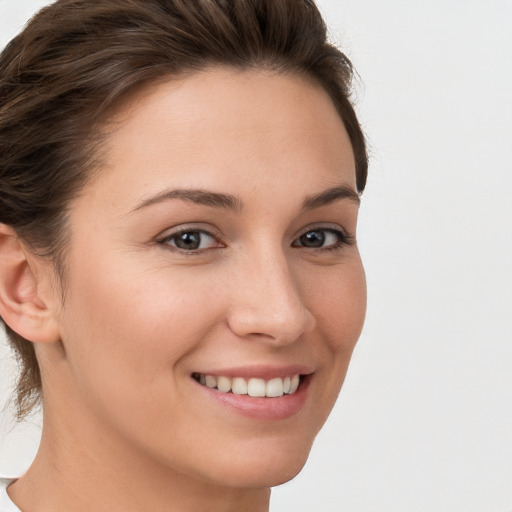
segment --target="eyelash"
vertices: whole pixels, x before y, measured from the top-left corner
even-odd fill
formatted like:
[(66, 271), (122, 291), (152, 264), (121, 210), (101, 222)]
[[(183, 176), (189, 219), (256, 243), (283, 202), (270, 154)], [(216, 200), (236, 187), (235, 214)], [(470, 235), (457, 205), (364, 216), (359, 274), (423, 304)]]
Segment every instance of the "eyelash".
[(304, 247), (311, 250), (324, 252), (338, 250), (344, 247), (354, 245), (355, 241), (355, 237), (351, 235), (340, 229), (336, 228), (323, 227), (319, 227), (309, 228), (300, 235), (296, 240), (300, 240), (301, 238), (311, 233), (319, 232), (332, 234), (337, 238), (336, 242), (332, 244), (325, 247), (307, 247), (303, 245), (295, 245), (295, 240), (292, 244), (292, 247)]
[[(215, 249), (225, 247), (218, 239), (219, 237), (203, 229), (190, 228), (185, 227), (156, 241), (163, 246), (170, 247), (174, 250), (186, 255), (191, 255), (204, 254)], [(355, 237), (337, 228), (319, 227), (314, 227), (305, 231), (292, 242), (292, 247), (302, 247), (317, 252), (326, 252), (338, 250), (344, 247), (354, 245), (355, 241)], [(206, 236), (210, 237), (216, 242), (216, 246), (202, 249), (198, 248), (189, 250), (181, 248), (171, 244), (170, 241), (176, 241), (181, 236), (188, 234), (199, 234), (200, 238)], [(325, 247), (308, 247), (304, 245), (296, 245), (296, 242), (306, 235), (317, 232), (332, 234), (337, 238), (336, 242)]]
[[(157, 243), (164, 246), (169, 247), (183, 254), (188, 255), (203, 254), (213, 249), (220, 247), (224, 247), (222, 243), (218, 241), (219, 237), (205, 230), (196, 228), (192, 228), (184, 227), (178, 231), (164, 237), (158, 240), (157, 239)], [(197, 233), (200, 234), (200, 238), (206, 235), (216, 242), (216, 246), (203, 249), (197, 249), (187, 250), (170, 244), (171, 241), (175, 241), (181, 236), (188, 234), (193, 234)]]

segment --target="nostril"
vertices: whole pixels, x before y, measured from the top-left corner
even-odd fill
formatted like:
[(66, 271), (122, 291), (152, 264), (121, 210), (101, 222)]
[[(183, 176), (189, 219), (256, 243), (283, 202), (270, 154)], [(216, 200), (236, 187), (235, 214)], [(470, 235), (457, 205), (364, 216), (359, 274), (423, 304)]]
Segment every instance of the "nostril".
[(282, 311), (277, 314), (273, 311), (268, 311), (268, 305), (263, 305), (259, 307), (249, 307), (239, 306), (230, 312), (228, 319), (228, 324), (230, 328), (238, 337), (273, 344), (284, 345), (296, 342), (313, 329), (315, 322), (313, 315), (300, 304), (297, 308), (286, 311)]

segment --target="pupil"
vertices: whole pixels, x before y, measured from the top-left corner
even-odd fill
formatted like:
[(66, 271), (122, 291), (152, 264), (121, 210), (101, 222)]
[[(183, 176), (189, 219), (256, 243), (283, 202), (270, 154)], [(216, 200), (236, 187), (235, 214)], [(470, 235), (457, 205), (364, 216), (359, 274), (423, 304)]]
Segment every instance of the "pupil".
[(181, 249), (191, 250), (196, 249), (200, 246), (200, 236), (199, 232), (187, 232), (179, 235), (176, 240), (176, 246)]
[(325, 235), (323, 232), (311, 231), (301, 236), (300, 241), (303, 246), (312, 247), (320, 247), (324, 245), (325, 239)]

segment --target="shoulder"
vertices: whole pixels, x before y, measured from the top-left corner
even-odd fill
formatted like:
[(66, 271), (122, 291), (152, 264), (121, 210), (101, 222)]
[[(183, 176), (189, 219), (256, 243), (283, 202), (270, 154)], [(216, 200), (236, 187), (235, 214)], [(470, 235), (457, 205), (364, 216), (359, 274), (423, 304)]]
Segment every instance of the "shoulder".
[(7, 493), (7, 488), (10, 484), (16, 480), (16, 478), (5, 478), (0, 476), (0, 512), (21, 512), (19, 508), (11, 501)]

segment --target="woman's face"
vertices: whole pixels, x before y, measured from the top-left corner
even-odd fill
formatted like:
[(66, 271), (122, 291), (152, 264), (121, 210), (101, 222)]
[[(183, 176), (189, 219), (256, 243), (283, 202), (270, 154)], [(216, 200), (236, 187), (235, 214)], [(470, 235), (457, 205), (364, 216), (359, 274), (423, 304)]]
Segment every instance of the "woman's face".
[(141, 91), (118, 115), (116, 128), (108, 139), (101, 171), (72, 205), (69, 218), (71, 238), (67, 259), (66, 300), (57, 317), (65, 355), (56, 365), (46, 380), (53, 384), (45, 390), (45, 404), (72, 402), (74, 417), (66, 418), (75, 433), (100, 431), (103, 446), (125, 446), (144, 463), (205, 481), (233, 486), (272, 486), (292, 478), (303, 466), (314, 439), (336, 400), (365, 315), (365, 279), (355, 238), (358, 209), (353, 152), (346, 131), (329, 97), (318, 87), (300, 77), (257, 71), (242, 72), (217, 68)]

